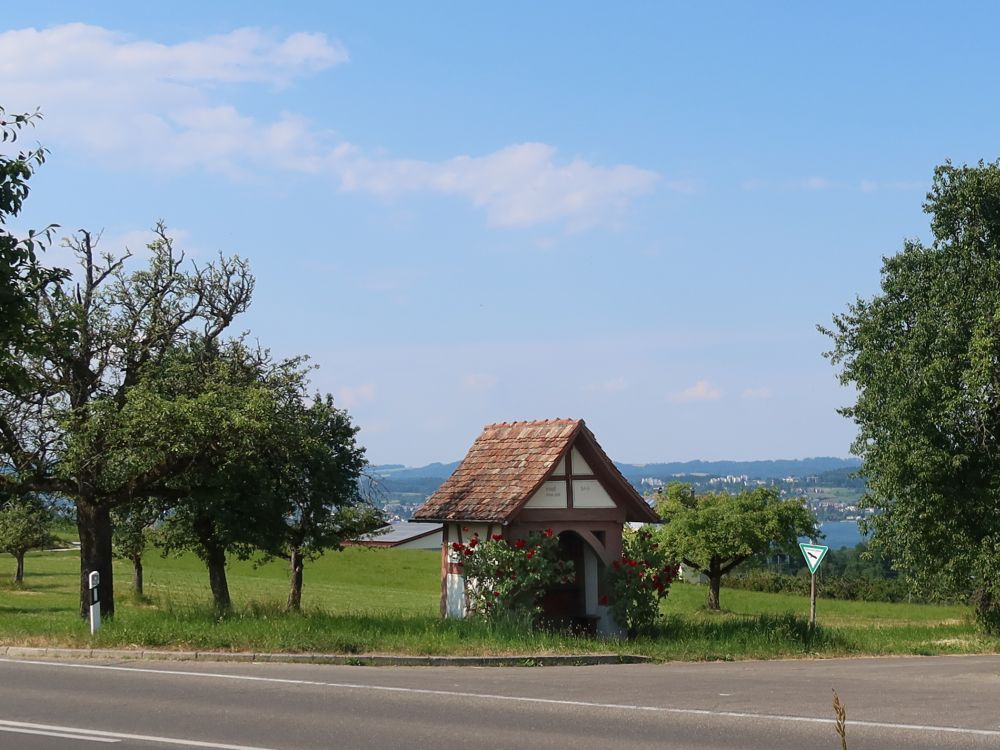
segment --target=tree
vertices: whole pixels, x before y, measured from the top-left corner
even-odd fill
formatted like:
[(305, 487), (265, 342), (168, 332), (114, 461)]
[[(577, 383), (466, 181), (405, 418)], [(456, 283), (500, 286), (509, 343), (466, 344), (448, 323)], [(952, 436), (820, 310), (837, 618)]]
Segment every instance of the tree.
[(685, 566), (707, 576), (709, 580), (708, 609), (719, 610), (721, 578), (754, 555), (763, 553), (777, 545), (791, 545), (800, 536), (818, 536), (817, 520), (802, 499), (781, 499), (778, 489), (771, 487), (760, 487), (733, 495), (723, 492), (696, 495), (690, 485), (676, 482), (670, 484), (655, 497), (656, 509), (666, 524), (660, 531), (660, 541), (672, 559), (681, 561)]
[(51, 532), (52, 514), (36, 495), (9, 499), (0, 505), (0, 551), (13, 555), (16, 561), (14, 584), (22, 584), (24, 576), (24, 557), (29, 550), (47, 547), (55, 542)]
[(136, 597), (143, 597), (144, 591), (143, 555), (149, 543), (154, 524), (162, 518), (165, 509), (154, 499), (137, 500), (128, 505), (117, 508), (112, 512), (113, 531), (112, 538), (114, 556), (131, 562), (133, 567), (132, 585), (133, 593)]
[(301, 395), (293, 391), (277, 434), (286, 433), (281, 442), (286, 451), (274, 490), (285, 504), (280, 544), (272, 554), (288, 561), (290, 566), (290, 587), (286, 609), (300, 611), (305, 561), (317, 558), (330, 549), (341, 550), (343, 541), (371, 532), (385, 525), (386, 517), (361, 494), (359, 481), (366, 463), (364, 449), (355, 442), (358, 428), (353, 425), (347, 412), (336, 407), (331, 396), (316, 396), (309, 406), (303, 405)]
[(932, 244), (907, 240), (899, 254), (883, 259), (880, 292), (869, 299), (858, 299), (833, 320), (832, 328), (819, 327), (834, 343), (827, 355), (839, 370), (840, 383), (855, 386), (855, 404), (840, 411), (859, 427), (852, 449), (863, 461), (861, 473), (867, 481), (866, 504), (877, 511), (867, 524), (874, 533), (870, 548), (886, 555), (919, 586), (943, 578), (955, 592), (975, 593), (977, 619), (987, 630), (1000, 631), (1000, 343), (1000, 162), (985, 164), (972, 167), (947, 164), (938, 167), (923, 209), (931, 215)]
[(299, 358), (273, 363), (267, 353), (237, 340), (221, 343), (203, 338), (176, 349), (141, 384), (147, 411), (172, 410), (177, 404), (201, 426), (193, 432), (210, 436), (211, 449), (189, 461), (183, 470), (166, 483), (165, 491), (174, 497), (157, 536), (167, 553), (185, 550), (193, 552), (206, 563), (214, 606), (219, 613), (228, 612), (232, 607), (226, 572), (227, 556), (248, 559), (259, 550), (276, 549), (281, 543), (285, 502), (276, 490), (288, 450), (284, 444), (283, 398), (288, 389), (296, 390), (304, 375)]
[(200, 267), (187, 263), (160, 222), (156, 227), (145, 268), (128, 271), (129, 252), (97, 256), (98, 237), (84, 230), (66, 242), (79, 258), (78, 283), (65, 279), (39, 292), (38, 313), (41, 329), (51, 335), (43, 353), (26, 348), (18, 352), (18, 363), (30, 376), (31, 387), (18, 392), (0, 391), (0, 463), (9, 469), (0, 473), (0, 489), (13, 493), (40, 492), (63, 495), (75, 502), (81, 546), (80, 615), (87, 612), (87, 575), (99, 571), (101, 608), (104, 615), (114, 614), (111, 510), (148, 497), (176, 497), (181, 490), (170, 483), (193, 463), (210, 461), (220, 429), (232, 424), (219, 416), (212, 403), (188, 396), (170, 404), (142, 386), (146, 377), (178, 346), (194, 337), (214, 342), (249, 304), (254, 282), (245, 261), (226, 257)]
[[(29, 229), (26, 237), (20, 238), (11, 233), (7, 224), (18, 215), (29, 192), (29, 180), (36, 169), (45, 162), (46, 150), (40, 147), (9, 156), (0, 153), (0, 390), (20, 390), (28, 377), (16, 352), (28, 350), (38, 352), (43, 340), (37, 314), (37, 297), (42, 288), (63, 276), (60, 272), (44, 268), (38, 263), (36, 252), (48, 243), (56, 226), (51, 225), (38, 232)], [(42, 118), (38, 112), (26, 114), (9, 114), (0, 106), (0, 131), (3, 143), (15, 143), (21, 130)]]

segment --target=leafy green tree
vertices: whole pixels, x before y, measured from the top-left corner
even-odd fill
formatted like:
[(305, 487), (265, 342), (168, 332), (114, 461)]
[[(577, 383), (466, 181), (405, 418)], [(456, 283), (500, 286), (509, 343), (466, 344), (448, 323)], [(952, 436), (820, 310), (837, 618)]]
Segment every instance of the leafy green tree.
[(707, 609), (716, 610), (720, 608), (719, 595), (722, 577), (756, 554), (764, 553), (775, 546), (793, 544), (799, 536), (815, 537), (818, 533), (816, 518), (801, 499), (782, 499), (777, 489), (772, 487), (760, 487), (735, 494), (721, 492), (696, 495), (690, 485), (676, 482), (670, 484), (655, 497), (656, 509), (665, 522), (659, 533), (661, 543), (671, 558), (706, 576), (709, 581)]
[(112, 510), (113, 535), (112, 539), (114, 557), (130, 561), (133, 567), (132, 584), (133, 594), (138, 597), (142, 597), (144, 593), (144, 581), (143, 558), (155, 525), (163, 516), (164, 510), (161, 504), (154, 499), (143, 499)]
[(158, 396), (144, 381), (179, 346), (194, 338), (215, 342), (250, 302), (254, 281), (244, 260), (225, 257), (201, 266), (188, 265), (161, 223), (157, 225), (145, 267), (129, 271), (130, 253), (97, 255), (97, 237), (83, 230), (67, 242), (79, 260), (78, 281), (65, 280), (40, 292), (38, 307), (39, 326), (48, 333), (70, 329), (72, 336), (52, 335), (44, 352), (21, 349), (18, 361), (30, 377), (31, 388), (17, 392), (0, 391), (0, 464), (9, 469), (0, 473), (0, 490), (20, 494), (33, 491), (62, 495), (74, 501), (81, 546), (80, 615), (87, 611), (87, 574), (99, 571), (102, 614), (114, 614), (111, 511), (147, 497), (174, 498), (182, 491), (173, 482), (193, 464), (221, 460), (219, 451), (230, 448), (231, 437), (220, 432), (234, 425), (214, 398), (185, 393), (172, 402)]
[[(17, 353), (28, 350), (37, 353), (43, 341), (37, 313), (37, 296), (43, 288), (61, 277), (61, 272), (42, 268), (35, 254), (49, 242), (55, 225), (37, 231), (29, 230), (26, 237), (17, 237), (9, 230), (8, 223), (17, 217), (29, 192), (29, 181), (36, 169), (45, 162), (46, 150), (39, 147), (9, 155), (0, 153), (0, 390), (21, 390), (29, 378)], [(38, 113), (9, 114), (0, 106), (0, 139), (4, 144), (16, 142), (21, 130), (34, 124), (42, 116)]]
[(0, 552), (10, 553), (16, 559), (15, 584), (22, 584), (24, 576), (24, 557), (28, 551), (49, 546), (55, 541), (52, 532), (53, 517), (50, 511), (35, 495), (8, 499), (0, 505)]
[(1000, 280), (1000, 163), (979, 164), (974, 167), (945, 164), (937, 168), (924, 208), (931, 216), (932, 242), (906, 241), (901, 252), (883, 260), (881, 290), (870, 299), (857, 299), (823, 331), (834, 341), (829, 356), (843, 384), (855, 387), (856, 403), (840, 411), (859, 427), (852, 451), (864, 460), (861, 472), (867, 482), (866, 505), (878, 511), (867, 524), (874, 532), (870, 548), (891, 557), (895, 566), (923, 587), (943, 578), (954, 591), (975, 594), (977, 618), (989, 631), (1000, 631)]
[[(289, 390), (296, 391), (304, 375), (300, 359), (271, 363), (268, 353), (248, 347), (240, 340), (220, 343), (204, 339), (177, 349), (140, 387), (148, 394), (147, 411), (170, 410), (180, 403), (201, 426), (195, 432), (211, 436), (212, 449), (188, 461), (186, 467), (167, 483), (167, 495), (172, 497), (157, 537), (166, 552), (191, 551), (206, 563), (215, 609), (223, 614), (232, 607), (226, 572), (227, 556), (248, 559), (258, 551), (278, 548), (281, 541), (285, 506), (275, 478), (284, 468), (286, 430), (282, 420), (284, 399)], [(166, 440), (183, 439), (181, 434)]]
[(343, 542), (373, 531), (385, 525), (385, 515), (364, 497), (360, 490), (362, 473), (366, 465), (364, 449), (356, 443), (357, 427), (353, 426), (347, 412), (336, 407), (331, 396), (316, 396), (309, 406), (303, 405), (301, 395), (293, 391), (281, 424), (277, 425), (276, 434), (285, 433), (280, 442), (285, 451), (279, 471), (272, 475), (278, 485), (272, 489), (285, 504), (280, 543), (272, 554), (288, 561), (290, 566), (290, 588), (286, 607), (292, 611), (300, 611), (305, 561), (320, 557), (327, 550), (341, 550)]

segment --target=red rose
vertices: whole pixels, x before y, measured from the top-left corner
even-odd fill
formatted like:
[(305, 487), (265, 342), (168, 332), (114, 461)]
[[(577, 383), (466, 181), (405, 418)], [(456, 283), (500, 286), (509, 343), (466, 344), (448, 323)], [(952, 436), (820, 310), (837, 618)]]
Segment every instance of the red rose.
[(473, 553), (473, 551), (470, 546), (470, 548), (465, 548), (464, 553), (466, 555), (472, 555)]
[(551, 538), (553, 535), (553, 531), (551, 528), (547, 528), (544, 533), (547, 538)]
[(526, 554), (527, 559), (532, 559), (535, 553), (535, 549), (530, 549)]
[(463, 527), (462, 530), (467, 532), (468, 530), (469, 532), (469, 527), (465, 526), (467, 527)]
[(600, 605), (607, 605), (609, 601), (609, 599), (607, 595), (603, 595), (605, 596), (600, 597), (599, 602)]
[(462, 548), (462, 544), (458, 542), (454, 542), (452, 545), (452, 549), (455, 551), (460, 551)]
[(469, 545), (470, 548), (475, 547), (478, 543), (478, 537), (474, 537), (470, 540)]
[(519, 550), (524, 548), (526, 544), (525, 540), (523, 539), (517, 539), (515, 542), (515, 548)]
[(637, 565), (637, 561), (633, 559), (629, 559), (627, 562), (630, 567), (634, 567)]
[(495, 534), (490, 537), (494, 541), (501, 541), (504, 539), (503, 538), (502, 534)]

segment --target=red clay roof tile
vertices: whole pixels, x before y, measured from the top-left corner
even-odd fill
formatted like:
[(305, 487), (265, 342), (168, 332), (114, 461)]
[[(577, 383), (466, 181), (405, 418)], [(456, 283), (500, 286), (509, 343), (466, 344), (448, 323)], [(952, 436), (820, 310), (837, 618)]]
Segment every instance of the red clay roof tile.
[(656, 521), (656, 517), (603, 451), (583, 420), (554, 419), (550, 420), (496, 423), (486, 426), (454, 473), (438, 488), (413, 515), (413, 520), (447, 520), (507, 522), (538, 488), (581, 433), (605, 465), (604, 472), (615, 486), (608, 489), (617, 502), (625, 506), (631, 520)]

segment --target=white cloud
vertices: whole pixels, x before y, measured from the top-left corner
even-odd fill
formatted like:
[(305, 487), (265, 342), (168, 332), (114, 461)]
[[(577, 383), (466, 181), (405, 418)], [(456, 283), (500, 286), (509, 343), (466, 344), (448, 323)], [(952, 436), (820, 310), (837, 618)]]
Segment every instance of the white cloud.
[[(0, 33), (0, 87), (4, 92), (4, 105), (11, 111), (41, 108), (45, 115), (44, 139), (83, 151), (113, 166), (181, 170), (202, 169), (241, 177), (259, 173), (261, 168), (327, 174), (342, 190), (389, 197), (422, 191), (460, 197), (482, 209), (493, 226), (518, 227), (558, 221), (573, 231), (617, 218), (635, 197), (650, 192), (661, 179), (657, 173), (626, 164), (599, 166), (580, 158), (559, 158), (555, 147), (542, 143), (518, 143), (482, 155), (461, 155), (439, 161), (377, 156), (372, 149), (345, 142), (293, 112), (278, 112), (265, 121), (241, 112), (231, 99), (234, 84), (286, 87), (297, 79), (348, 61), (346, 49), (319, 33), (295, 33), (282, 38), (259, 29), (245, 28), (198, 40), (169, 44), (134, 38), (101, 27), (77, 23), (42, 29), (24, 29)], [(665, 188), (685, 192), (693, 188), (683, 181), (665, 181)]]
[(65, 82), (76, 81), (97, 83), (96, 79), (122, 83), (145, 79), (154, 84), (166, 81), (182, 84), (209, 82), (288, 84), (296, 75), (320, 70), (348, 60), (347, 50), (318, 33), (294, 33), (281, 40), (259, 29), (245, 28), (195, 41), (169, 45), (146, 40), (131, 39), (128, 35), (84, 23), (72, 23), (41, 30), (31, 28), (3, 32), (0, 36), (0, 47), (4, 52), (0, 75), (17, 77), (27, 69), (37, 81)]
[(459, 156), (440, 162), (399, 159), (370, 159), (352, 147), (342, 146), (330, 154), (329, 166), (340, 178), (342, 189), (391, 196), (409, 192), (433, 192), (464, 197), (485, 210), (491, 225), (509, 227), (527, 226), (562, 219), (572, 229), (583, 229), (620, 214), (632, 198), (650, 191), (659, 179), (657, 173), (627, 165), (600, 168), (578, 158), (566, 162), (558, 161), (555, 147), (541, 143), (524, 143), (510, 146), (483, 156)]
[(771, 389), (764, 387), (760, 387), (758, 388), (748, 388), (744, 389), (741, 395), (741, 398), (746, 399), (770, 399), (772, 395)]
[(369, 402), (374, 400), (376, 395), (376, 388), (374, 384), (370, 383), (365, 383), (357, 386), (343, 386), (337, 389), (336, 394), (336, 398), (339, 406), (349, 409), (353, 408), (365, 402)]
[(671, 400), (675, 402), (712, 401), (722, 398), (722, 391), (705, 380), (699, 380), (693, 385), (681, 391), (675, 393), (670, 396)]
[(281, 112), (270, 122), (260, 122), (241, 113), (222, 98), (229, 84), (287, 86), (296, 78), (347, 61), (347, 51), (321, 34), (298, 33), (282, 38), (259, 30), (246, 28), (200, 40), (170, 45), (135, 39), (100, 27), (76, 23), (41, 30), (25, 29), (0, 33), (0, 83), (8, 110), (41, 108), (45, 116), (44, 133), (58, 142), (120, 166), (140, 165), (172, 170), (196, 167), (234, 173), (264, 162), (302, 169), (306, 156), (316, 143), (316, 135), (302, 118)]
[(492, 374), (482, 373), (472, 373), (464, 376), (461, 380), (461, 386), (464, 391), (469, 392), (482, 392), (490, 390), (494, 388), (498, 382), (498, 378)]

